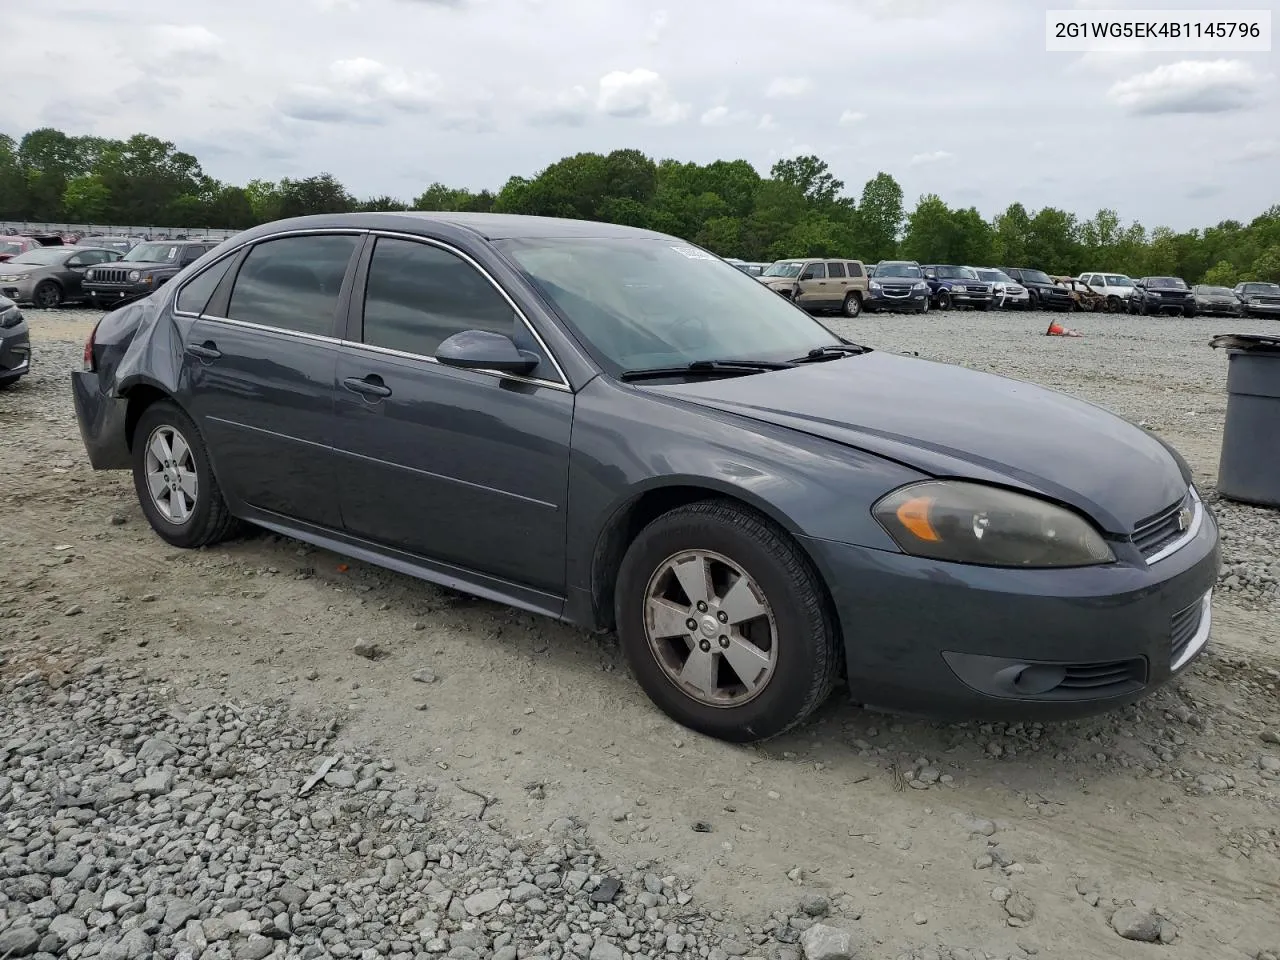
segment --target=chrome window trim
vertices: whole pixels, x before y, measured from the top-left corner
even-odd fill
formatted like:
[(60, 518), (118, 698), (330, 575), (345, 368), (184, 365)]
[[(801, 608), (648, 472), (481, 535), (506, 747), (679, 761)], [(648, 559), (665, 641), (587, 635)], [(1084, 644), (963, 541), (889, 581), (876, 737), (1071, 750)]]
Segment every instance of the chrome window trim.
[[(559, 376), (559, 381), (527, 377), (493, 370), (475, 369), (470, 372), (573, 393), (572, 387), (558, 359), (522, 310), (508, 293), (481, 264), (468, 254), (446, 242), (416, 234), (373, 228), (306, 228), (288, 230), (246, 240), (230, 249), (205, 269), (210, 269), (227, 258), (236, 255), (248, 245), (295, 236), (326, 234), (383, 236), (417, 242), (436, 247), (459, 257), (476, 269), (501, 295), (550, 361)], [(223, 317), (177, 310), (176, 303), (186, 285), (206, 271), (202, 270), (175, 288), (173, 314), (186, 317), (200, 318), (243, 328), (294, 336), (316, 342), (342, 345), (401, 358), (439, 364), (436, 358), (374, 345)]]
[(1173, 663), (1170, 669), (1171, 674), (1179, 671), (1203, 649), (1208, 640), (1212, 625), (1212, 603), (1213, 591), (1209, 590), (1203, 597), (1200, 604), (1200, 619), (1196, 632), (1187, 644), (1178, 658)]
[(1167, 558), (1183, 548), (1195, 538), (1203, 525), (1205, 509), (1203, 503), (1193, 484), (1189, 489), (1189, 494), (1192, 500), (1193, 517), (1186, 531), (1177, 539), (1173, 541), (1146, 559), (1146, 564), (1150, 566)]
[[(178, 298), (186, 285), (215, 265), (237, 254), (246, 247), (257, 243), (297, 236), (321, 234), (363, 236), (371, 232), (366, 228), (304, 228), (288, 230), (249, 239), (237, 244), (203, 270), (186, 279), (177, 287), (174, 295), (172, 312), (176, 315), (187, 317), (205, 317), (209, 319), (224, 320), (229, 318), (214, 317), (204, 314), (178, 310), (176, 306)], [(242, 322), (251, 327), (289, 333), (297, 332), (286, 329)]]
[[(435, 247), (457, 256), (466, 262), (488, 281), (507, 303), (521, 323), (537, 343), (558, 374), (560, 382), (539, 378), (526, 378), (495, 371), (484, 370), (478, 371), (501, 377), (548, 385), (555, 385), (571, 391), (569, 380), (555, 355), (523, 311), (509, 294), (481, 264), (468, 254), (446, 242), (418, 235), (382, 229), (374, 229), (369, 231), (375, 237), (386, 237), (416, 242)], [(440, 362), (436, 358), (383, 348), (361, 342), (359, 346), (384, 350), (414, 359), (427, 360), (434, 363)], [(370, 268), (376, 251), (376, 247), (370, 255)]]

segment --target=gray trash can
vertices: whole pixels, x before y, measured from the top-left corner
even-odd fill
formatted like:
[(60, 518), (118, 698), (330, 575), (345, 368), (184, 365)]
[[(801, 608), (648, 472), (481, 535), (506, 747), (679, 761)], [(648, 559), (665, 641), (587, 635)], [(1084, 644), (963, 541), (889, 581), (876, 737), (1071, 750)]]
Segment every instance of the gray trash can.
[(1227, 411), (1220, 456), (1217, 491), (1226, 498), (1256, 505), (1280, 507), (1280, 337), (1234, 334), (1215, 337), (1209, 346), (1228, 350)]

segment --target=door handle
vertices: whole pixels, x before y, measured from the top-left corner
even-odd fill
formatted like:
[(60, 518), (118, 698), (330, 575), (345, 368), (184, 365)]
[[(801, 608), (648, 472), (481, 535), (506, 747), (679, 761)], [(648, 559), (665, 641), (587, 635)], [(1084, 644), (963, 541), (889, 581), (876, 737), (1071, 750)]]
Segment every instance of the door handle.
[(352, 377), (344, 379), (343, 384), (346, 389), (369, 398), (384, 398), (392, 395), (392, 390), (383, 383), (381, 378), (375, 374), (371, 374), (363, 378)]
[(188, 354), (203, 360), (215, 360), (221, 358), (222, 354), (213, 342), (207, 340), (200, 344), (187, 344), (185, 349)]

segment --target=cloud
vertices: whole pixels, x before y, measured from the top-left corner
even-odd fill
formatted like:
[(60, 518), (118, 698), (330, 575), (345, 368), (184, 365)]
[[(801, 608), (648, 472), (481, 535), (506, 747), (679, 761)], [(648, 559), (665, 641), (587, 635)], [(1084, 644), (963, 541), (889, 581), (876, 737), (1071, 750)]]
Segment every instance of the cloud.
[(201, 25), (159, 25), (149, 29), (147, 42), (141, 48), (133, 47), (135, 62), (145, 66), (148, 72), (204, 72), (218, 67), (223, 63), (225, 43), (221, 37)]
[(517, 99), (528, 105), (525, 115), (528, 122), (536, 126), (558, 126), (581, 127), (588, 121), (594, 109), (594, 99), (584, 86), (578, 85), (548, 96), (525, 86), (517, 92)]
[(1280, 155), (1280, 141), (1274, 140), (1254, 140), (1246, 142), (1243, 146), (1231, 159), (1237, 162), (1253, 162), (1271, 158)]
[(771, 114), (766, 113), (761, 116), (756, 128), (763, 131), (776, 129), (778, 125)]
[(810, 90), (812, 85), (810, 80), (806, 77), (779, 77), (774, 79), (768, 84), (765, 95), (771, 99), (793, 98), (801, 96)]
[(910, 157), (908, 165), (915, 166), (937, 163), (952, 159), (954, 155), (948, 151), (942, 150), (916, 154)]
[(860, 111), (846, 110), (841, 113), (838, 123), (841, 126), (854, 126), (866, 119), (866, 114)]
[(882, 20), (904, 20), (932, 18), (942, 13), (947, 7), (953, 5), (947, 0), (870, 0), (870, 12), (873, 17)]
[(654, 12), (650, 21), (650, 28), (645, 37), (645, 42), (651, 46), (659, 44), (661, 41), (669, 20), (667, 12), (661, 9)]
[(685, 119), (690, 111), (689, 105), (674, 100), (665, 81), (655, 72), (641, 67), (630, 71), (612, 71), (599, 79), (596, 105), (599, 112), (612, 117), (645, 119), (659, 124), (671, 124)]
[(1107, 92), (1108, 99), (1133, 115), (1190, 114), (1215, 114), (1242, 110), (1253, 105), (1267, 85), (1274, 82), (1274, 76), (1261, 74), (1250, 64), (1241, 60), (1186, 60), (1164, 65), (1113, 84)]
[(1189, 188), (1185, 191), (1184, 196), (1189, 199), (1195, 200), (1211, 198), (1220, 194), (1223, 189), (1220, 185), (1214, 184), (1201, 184)]
[(705, 126), (726, 126), (749, 121), (752, 115), (746, 110), (732, 110), (728, 107), (723, 105), (717, 105), (705, 111), (700, 118), (700, 123)]
[(330, 64), (327, 81), (320, 84), (296, 84), (277, 101), (277, 108), (286, 116), (299, 120), (324, 123), (346, 122), (369, 125), (379, 125), (387, 121), (389, 111), (416, 114), (429, 112), (439, 104), (442, 96), (442, 83), (434, 74), (410, 72), (367, 58), (336, 60)]

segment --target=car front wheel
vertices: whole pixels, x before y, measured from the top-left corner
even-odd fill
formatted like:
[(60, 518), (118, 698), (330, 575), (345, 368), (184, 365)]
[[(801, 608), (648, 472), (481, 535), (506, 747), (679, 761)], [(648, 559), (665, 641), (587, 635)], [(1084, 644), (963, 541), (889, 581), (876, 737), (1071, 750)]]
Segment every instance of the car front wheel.
[(644, 528), (625, 554), (615, 587), (615, 612), (621, 646), (633, 674), (650, 698), (674, 720), (698, 732), (732, 742), (754, 742), (780, 735), (805, 720), (829, 696), (842, 667), (837, 632), (819, 576), (810, 561), (784, 532), (758, 513), (730, 501), (703, 501), (669, 511)]
[(59, 307), (63, 301), (63, 292), (61, 287), (55, 282), (51, 280), (45, 280), (38, 285), (33, 292), (32, 299), (37, 308), (50, 309)]
[(861, 300), (856, 293), (848, 293), (843, 303), (842, 312), (845, 317), (852, 318), (858, 317), (862, 311), (862, 307)]
[(229, 537), (236, 527), (212, 470), (204, 443), (193, 421), (172, 401), (159, 401), (144, 410), (135, 429), (133, 445), (133, 478), (143, 513), (157, 534), (174, 547), (192, 548), (214, 544)]

